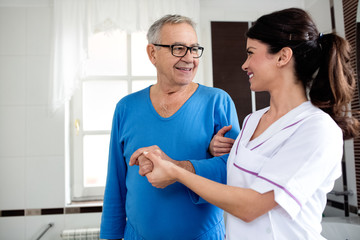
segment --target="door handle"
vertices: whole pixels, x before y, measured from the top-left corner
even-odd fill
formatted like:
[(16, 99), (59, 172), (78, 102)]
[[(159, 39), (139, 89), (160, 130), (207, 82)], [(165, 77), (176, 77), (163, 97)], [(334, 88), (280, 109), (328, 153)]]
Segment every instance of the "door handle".
[(81, 120), (77, 119), (76, 118), (75, 123), (76, 135), (78, 135), (80, 130), (80, 121)]

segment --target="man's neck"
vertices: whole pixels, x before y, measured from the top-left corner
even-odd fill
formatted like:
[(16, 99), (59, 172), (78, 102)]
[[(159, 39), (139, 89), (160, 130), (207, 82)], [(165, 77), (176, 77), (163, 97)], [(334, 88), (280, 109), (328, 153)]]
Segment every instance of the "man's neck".
[(198, 84), (192, 82), (186, 86), (169, 89), (171, 88), (161, 88), (161, 86), (156, 84), (150, 90), (150, 98), (155, 109), (161, 117), (169, 117), (176, 113), (183, 105), (192, 95), (196, 91)]

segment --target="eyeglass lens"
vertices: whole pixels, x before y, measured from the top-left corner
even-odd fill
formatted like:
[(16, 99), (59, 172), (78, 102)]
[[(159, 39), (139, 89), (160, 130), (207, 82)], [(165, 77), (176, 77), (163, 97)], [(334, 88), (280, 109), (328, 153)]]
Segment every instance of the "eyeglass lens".
[(192, 47), (188, 47), (180, 45), (173, 45), (172, 48), (172, 53), (174, 56), (181, 57), (185, 56), (188, 50), (190, 50), (190, 51), (194, 58), (195, 57), (200, 57), (202, 54), (202, 48), (196, 46)]

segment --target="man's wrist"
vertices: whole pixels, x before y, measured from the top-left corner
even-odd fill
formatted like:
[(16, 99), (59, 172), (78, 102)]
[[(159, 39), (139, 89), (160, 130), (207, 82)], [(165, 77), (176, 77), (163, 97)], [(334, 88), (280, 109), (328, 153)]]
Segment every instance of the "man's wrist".
[(195, 171), (194, 167), (191, 162), (187, 160), (183, 161), (174, 161), (173, 159), (173, 162), (175, 165), (180, 167), (192, 173), (195, 173)]

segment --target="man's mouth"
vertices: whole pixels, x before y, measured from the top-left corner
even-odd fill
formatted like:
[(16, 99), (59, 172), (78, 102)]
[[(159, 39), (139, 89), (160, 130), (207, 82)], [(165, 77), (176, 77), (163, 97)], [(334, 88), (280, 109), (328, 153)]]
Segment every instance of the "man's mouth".
[(193, 68), (180, 67), (176, 67), (176, 69), (183, 71), (191, 71), (192, 69)]

